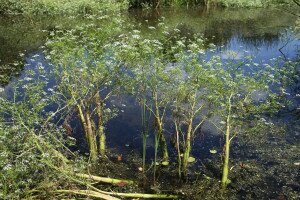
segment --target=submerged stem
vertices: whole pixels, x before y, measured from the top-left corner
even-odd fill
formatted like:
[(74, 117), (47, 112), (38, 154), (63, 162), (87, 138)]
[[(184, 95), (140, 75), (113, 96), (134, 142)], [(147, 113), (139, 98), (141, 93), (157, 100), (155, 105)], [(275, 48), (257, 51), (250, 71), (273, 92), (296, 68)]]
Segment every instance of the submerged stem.
[(167, 144), (164, 133), (163, 129), (163, 125), (162, 118), (164, 116), (160, 116), (160, 114), (158, 102), (158, 96), (157, 92), (154, 92), (155, 104), (155, 122), (156, 134), (158, 134), (158, 136), (162, 152), (164, 161), (168, 161), (169, 159), (168, 149)]
[(98, 156), (97, 149), (97, 145), (96, 136), (92, 126), (92, 120), (89, 112), (87, 110), (86, 113), (86, 120), (87, 130), (87, 134), (89, 146), (90, 156), (92, 161), (95, 162), (97, 160)]
[(143, 137), (143, 164), (142, 169), (143, 167), (143, 172), (145, 172), (146, 162), (146, 156), (147, 140), (147, 136), (146, 119), (146, 99), (147, 98), (143, 97), (143, 101), (142, 114), (142, 121)]

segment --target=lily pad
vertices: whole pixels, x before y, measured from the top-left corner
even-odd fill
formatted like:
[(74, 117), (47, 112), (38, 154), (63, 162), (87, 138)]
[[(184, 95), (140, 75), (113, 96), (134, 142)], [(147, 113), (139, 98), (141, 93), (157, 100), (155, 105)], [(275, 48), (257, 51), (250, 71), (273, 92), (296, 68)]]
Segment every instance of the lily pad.
[(214, 149), (210, 149), (209, 152), (212, 154), (216, 154), (217, 152), (218, 151)]
[(189, 157), (188, 160), (188, 162), (192, 163), (190, 162), (195, 162), (196, 159), (193, 157)]
[(162, 164), (164, 166), (168, 166), (169, 164), (169, 162), (167, 161), (163, 161)]

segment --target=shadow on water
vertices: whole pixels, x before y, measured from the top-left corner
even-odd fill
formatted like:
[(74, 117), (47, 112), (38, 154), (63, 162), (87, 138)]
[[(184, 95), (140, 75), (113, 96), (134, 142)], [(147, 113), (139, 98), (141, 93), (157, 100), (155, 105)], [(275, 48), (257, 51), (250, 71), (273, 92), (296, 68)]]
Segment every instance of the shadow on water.
[(156, 26), (163, 20), (165, 24), (170, 27), (176, 27), (189, 28), (196, 33), (200, 33), (212, 43), (219, 46), (228, 44), (232, 38), (238, 36), (241, 44), (248, 45), (265, 45), (263, 46), (272, 45), (278, 42), (282, 32), (286, 29), (294, 25), (297, 18), (289, 14), (277, 9), (224, 9), (216, 8), (211, 10), (207, 10), (203, 8), (199, 8), (195, 9), (168, 9), (152, 11), (143, 11), (141, 10), (131, 11), (129, 17), (138, 23), (146, 30), (148, 26)]

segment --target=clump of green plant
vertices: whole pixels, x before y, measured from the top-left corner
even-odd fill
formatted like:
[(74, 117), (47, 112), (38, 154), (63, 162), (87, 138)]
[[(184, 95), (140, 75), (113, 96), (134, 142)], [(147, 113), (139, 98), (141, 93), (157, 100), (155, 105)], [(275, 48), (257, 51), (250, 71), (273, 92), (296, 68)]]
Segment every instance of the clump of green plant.
[(101, 177), (83, 173), (89, 164), (84, 158), (69, 150), (67, 146), (71, 146), (73, 142), (73, 138), (67, 135), (67, 132), (59, 125), (61, 120), (60, 117), (70, 105), (65, 102), (60, 100), (61, 96), (56, 87), (52, 88), (45, 69), (42, 65), (38, 65), (37, 69), (28, 71), (22, 79), (13, 84), (11, 90), (0, 90), (0, 148), (1, 152), (0, 157), (0, 197), (3, 199), (14, 199), (71, 198), (77, 195), (96, 198), (109, 199), (120, 199), (117, 197), (148, 198), (169, 198), (173, 199), (179, 198), (174, 195), (110, 192), (101, 190), (94, 186), (95, 181), (102, 183), (116, 185), (134, 185), (135, 181)]
[[(192, 147), (191, 142), (196, 132), (200, 130), (202, 124), (212, 116), (220, 118), (220, 125), (216, 125), (218, 129), (224, 133), (225, 141), (223, 156), (223, 170), (222, 185), (224, 189), (228, 183), (230, 145), (233, 139), (239, 135), (254, 133), (263, 133), (263, 126), (273, 124), (265, 121), (265, 117), (277, 112), (281, 107), (279, 91), (273, 89), (279, 87), (289, 75), (294, 73), (292, 68), (281, 68), (276, 66), (272, 67), (268, 64), (261, 64), (255, 63), (250, 56), (240, 56), (235, 52), (229, 52), (224, 61), (219, 55), (208, 59), (203, 56), (203, 42), (202, 38), (193, 37), (193, 41), (184, 37), (171, 41), (168, 33), (165, 29), (166, 36), (158, 39), (145, 39), (139, 35), (139, 30), (125, 36), (121, 43), (118, 56), (126, 65), (130, 66), (133, 73), (133, 90), (137, 88), (141, 93), (136, 92), (143, 100), (147, 99), (147, 103), (141, 100), (153, 115), (156, 122), (164, 122), (161, 120), (157, 120), (157, 116), (165, 118), (173, 118), (175, 133), (175, 143), (179, 165), (179, 175), (186, 175), (188, 163), (194, 160), (190, 155)], [(166, 110), (172, 110), (172, 117), (168, 116)], [(156, 105), (164, 105), (157, 108)], [(155, 131), (165, 130), (162, 128)], [(151, 29), (157, 30), (152, 26)]]
[(215, 57), (215, 64), (212, 65), (212, 69), (215, 70), (216, 84), (217, 87), (215, 89), (217, 101), (215, 101), (215, 105), (218, 110), (216, 113), (222, 119), (217, 127), (224, 133), (225, 141), (223, 155), (223, 162), (222, 185), (224, 189), (230, 181), (228, 177), (229, 171), (229, 165), (230, 147), (234, 138), (243, 134), (257, 134), (264, 134), (263, 126), (271, 126), (275, 124), (266, 120), (267, 117), (278, 112), (278, 111), (283, 105), (280, 100), (280, 91), (274, 88), (279, 88), (283, 84), (282, 79), (282, 72), (289, 74), (290, 78), (294, 73), (293, 67), (287, 68), (278, 67), (275, 65), (271, 67), (269, 64), (259, 64), (254, 62), (251, 57), (244, 57), (243, 60), (236, 59), (234, 51), (232, 57), (222, 61), (219, 57)]
[[(58, 105), (56, 111), (47, 113), (44, 109), (57, 100), (55, 95), (50, 96), (43, 90), (47, 83), (47, 79), (38, 79), (34, 82), (35, 74), (44, 75), (44, 68), (40, 65), (37, 71), (28, 71), (23, 79), (14, 84), (10, 90), (5, 90), (1, 91), (0, 104), (0, 148), (1, 152), (0, 161), (1, 165), (0, 170), (1, 174), (0, 189), (0, 198), (7, 199), (14, 199), (29, 198), (35, 195), (31, 190), (35, 190), (56, 187), (61, 181), (58, 177), (42, 160), (57, 165), (62, 166), (68, 162), (65, 156), (68, 154), (64, 144), (68, 140), (62, 136), (64, 131), (58, 128), (53, 121), (53, 117), (61, 109)], [(44, 180), (52, 180), (46, 185)]]
[[(169, 162), (169, 156), (164, 127), (166, 110), (169, 103), (167, 96), (165, 95), (170, 88), (168, 84), (171, 80), (171, 76), (165, 70), (169, 61), (165, 59), (163, 51), (164, 51), (163, 45), (160, 40), (147, 38), (143, 38), (138, 30), (135, 30), (127, 34), (122, 35), (120, 42), (115, 43), (116, 46), (117, 58), (121, 60), (126, 67), (131, 70), (132, 74), (128, 77), (130, 82), (129, 89), (130, 93), (136, 97), (143, 107), (153, 116), (154, 120), (153, 126), (155, 130), (155, 135), (162, 151), (162, 158), (164, 162)], [(149, 27), (154, 31), (155, 27)]]
[[(213, 101), (213, 84), (212, 78), (213, 74), (209, 67), (202, 57), (203, 49), (202, 51), (203, 40), (199, 37), (195, 42), (185, 46), (182, 42), (180, 45), (184, 50), (179, 51), (182, 53), (175, 54), (176, 63), (171, 70), (176, 74), (174, 88), (171, 95), (172, 99), (172, 117), (175, 129), (175, 142), (178, 156), (179, 166), (179, 175), (187, 175), (187, 171), (188, 163), (196, 160), (190, 155), (192, 148), (192, 142), (196, 134), (200, 129), (202, 125), (211, 114), (210, 106)], [(183, 148), (180, 148), (182, 144)]]
[(48, 41), (47, 46), (52, 49), (49, 53), (53, 65), (51, 72), (56, 81), (57, 89), (61, 96), (61, 100), (65, 102), (69, 107), (70, 114), (75, 111), (79, 117), (89, 148), (90, 155), (92, 160), (96, 161), (98, 157), (98, 153), (103, 156), (105, 155), (106, 145), (105, 124), (108, 120), (116, 115), (116, 108), (112, 106), (108, 107), (109, 98), (118, 93), (122, 84), (123, 69), (119, 62), (114, 59), (113, 51), (111, 53), (111, 45), (114, 37), (120, 30), (122, 26), (121, 21), (117, 19), (108, 21), (104, 15), (102, 18), (103, 24), (99, 27), (93, 24), (87, 25), (83, 27), (79, 27), (66, 33), (57, 32), (56, 37)]
[[(125, 66), (128, 66), (132, 73), (129, 77), (130, 87), (131, 94), (135, 95), (141, 104), (150, 112), (154, 119), (155, 139), (154, 169), (157, 161), (156, 151), (158, 143), (162, 153), (162, 165), (168, 165), (169, 159), (168, 147), (165, 135), (165, 127), (166, 120), (172, 118), (166, 114), (172, 110), (177, 134), (177, 144), (179, 167), (179, 175), (186, 172), (191, 149), (191, 139), (204, 121), (205, 117), (202, 118), (198, 116), (203, 107), (201, 100), (205, 99), (204, 93), (198, 93), (206, 85), (201, 63), (197, 57), (199, 53), (203, 53), (203, 40), (193, 35), (189, 38), (180, 34), (180, 30), (175, 29), (174, 34), (170, 34), (167, 27), (161, 22), (157, 28), (153, 27), (149, 27), (154, 33), (161, 32), (158, 37), (153, 34), (146, 36), (141, 36), (140, 31), (135, 30), (127, 34), (122, 34), (121, 41), (115, 42), (118, 59), (122, 61)], [(179, 146), (179, 141), (184, 140), (183, 162), (181, 162), (181, 154)], [(185, 118), (178, 118), (179, 115), (185, 116)], [(184, 130), (187, 125), (187, 130)]]

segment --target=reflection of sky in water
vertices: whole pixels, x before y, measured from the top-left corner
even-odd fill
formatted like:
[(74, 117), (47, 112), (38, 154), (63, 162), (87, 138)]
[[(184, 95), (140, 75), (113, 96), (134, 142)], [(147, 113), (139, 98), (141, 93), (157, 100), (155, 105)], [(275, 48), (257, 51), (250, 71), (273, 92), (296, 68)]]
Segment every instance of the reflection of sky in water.
[(299, 52), (300, 48), (300, 41), (294, 38), (293, 34), (289, 32), (284, 34), (283, 34), (280, 40), (275, 41), (271, 43), (263, 43), (252, 45), (251, 43), (247, 42), (247, 44), (243, 43), (238, 36), (236, 36), (232, 37), (230, 41), (222, 48), (223, 53), (222, 51), (221, 57), (225, 59), (225, 58), (229, 56), (225, 53), (228, 52), (233, 51), (237, 53), (236, 59), (240, 58), (244, 55), (245, 51), (248, 52), (255, 57), (254, 61), (263, 61), (263, 60), (267, 61), (273, 58), (278, 58), (276, 57), (284, 56), (287, 58), (295, 58)]

